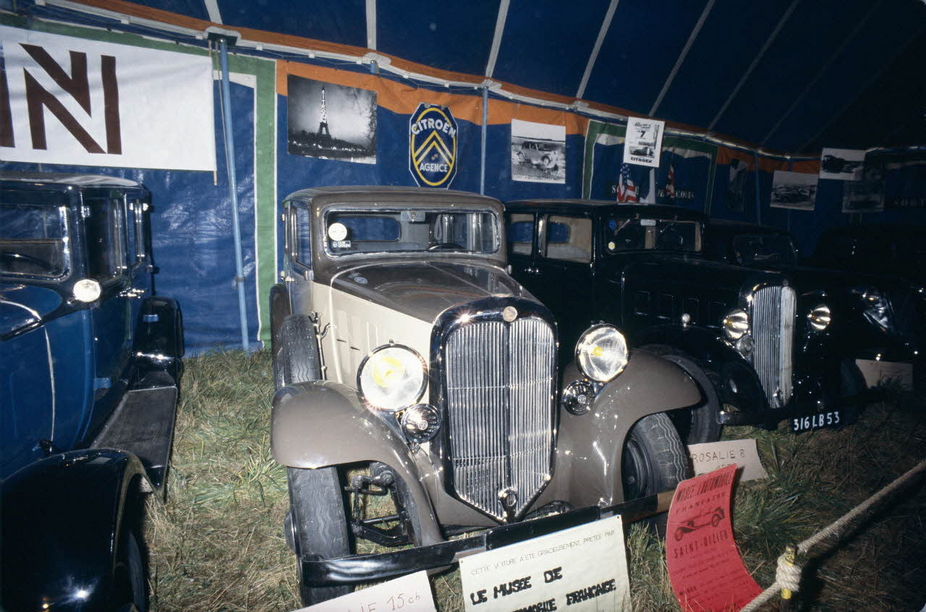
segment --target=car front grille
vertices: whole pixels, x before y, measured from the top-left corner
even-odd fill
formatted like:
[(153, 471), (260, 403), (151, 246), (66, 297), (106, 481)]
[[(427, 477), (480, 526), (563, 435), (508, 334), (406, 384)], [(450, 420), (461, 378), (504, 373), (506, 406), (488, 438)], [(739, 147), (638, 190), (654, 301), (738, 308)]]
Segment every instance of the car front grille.
[(518, 519), (551, 478), (554, 430), (553, 383), (555, 371), (555, 336), (553, 328), (542, 317), (526, 316), (509, 323), (499, 319), (472, 322), (455, 327), (447, 336), (443, 347), (444, 369), (444, 388), (449, 439), (452, 492), (460, 499), (499, 521)]
[(792, 362), (796, 295), (793, 288), (785, 286), (762, 287), (754, 294), (752, 302), (752, 316), (755, 345), (751, 357), (752, 363), (758, 375), (771, 407), (778, 408), (787, 404), (792, 395)]

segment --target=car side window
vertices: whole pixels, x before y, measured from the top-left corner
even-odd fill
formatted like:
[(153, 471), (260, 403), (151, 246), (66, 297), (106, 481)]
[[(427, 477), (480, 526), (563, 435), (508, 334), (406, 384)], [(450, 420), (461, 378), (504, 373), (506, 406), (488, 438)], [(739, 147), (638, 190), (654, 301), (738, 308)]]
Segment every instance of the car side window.
[(532, 247), (534, 231), (534, 215), (527, 213), (513, 213), (508, 217), (507, 236), (507, 240), (510, 254), (530, 255), (532, 251)]
[(89, 272), (92, 278), (102, 281), (110, 279), (122, 273), (127, 268), (126, 253), (127, 247), (126, 243), (125, 220), (122, 200), (117, 198), (95, 198), (85, 200), (85, 215), (89, 215), (85, 221), (85, 226)]
[(546, 225), (545, 248), (545, 258), (586, 263), (591, 262), (592, 228), (592, 220), (584, 217), (572, 217), (551, 215)]
[(291, 219), (294, 225), (291, 236), (294, 241), (293, 248), (294, 257), (297, 262), (307, 267), (311, 267), (312, 263), (311, 238), (311, 221), (309, 212), (307, 208), (293, 204)]

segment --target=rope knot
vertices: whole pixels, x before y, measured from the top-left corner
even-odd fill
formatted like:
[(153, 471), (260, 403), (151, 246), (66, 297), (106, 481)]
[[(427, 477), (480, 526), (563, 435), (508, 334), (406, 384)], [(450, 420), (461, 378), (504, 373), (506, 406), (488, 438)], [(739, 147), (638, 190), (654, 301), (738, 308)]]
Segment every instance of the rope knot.
[(780, 588), (795, 592), (799, 592), (800, 581), (802, 570), (801, 566), (788, 560), (788, 552), (778, 557), (776, 576), (776, 581)]

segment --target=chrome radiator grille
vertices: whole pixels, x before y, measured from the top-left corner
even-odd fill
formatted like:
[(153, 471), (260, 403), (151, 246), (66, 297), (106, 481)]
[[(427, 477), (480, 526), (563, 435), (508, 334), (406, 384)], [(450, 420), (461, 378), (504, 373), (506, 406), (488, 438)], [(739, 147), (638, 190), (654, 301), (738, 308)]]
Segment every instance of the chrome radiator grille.
[(552, 328), (541, 318), (526, 317), (509, 324), (499, 321), (480, 321), (456, 328), (447, 338), (444, 350), (444, 370), (453, 489), (459, 498), (498, 520), (519, 516), (548, 482), (552, 474), (553, 416), (553, 390), (555, 338)]
[(755, 345), (751, 357), (753, 365), (758, 375), (771, 407), (778, 408), (786, 404), (790, 400), (792, 393), (792, 365), (794, 326), (796, 299), (795, 291), (791, 287), (773, 286), (760, 289), (754, 294), (752, 304), (752, 317)]

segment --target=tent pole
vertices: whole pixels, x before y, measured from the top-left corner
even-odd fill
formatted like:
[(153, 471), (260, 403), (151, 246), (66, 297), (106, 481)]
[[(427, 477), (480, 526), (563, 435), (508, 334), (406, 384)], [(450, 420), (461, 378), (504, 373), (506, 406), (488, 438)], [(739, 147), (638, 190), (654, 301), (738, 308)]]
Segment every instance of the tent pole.
[(488, 87), (482, 87), (482, 115), (481, 138), (481, 153), (480, 176), (480, 194), (485, 196), (485, 176), (486, 166), (487, 144), (487, 130), (488, 108)]
[(227, 47), (226, 39), (222, 36), (219, 41), (222, 77), (222, 88), (224, 135), (229, 194), (231, 199), (236, 271), (235, 283), (238, 291), (239, 313), (241, 332), (242, 346), (245, 351), (249, 350), (248, 325), (245, 295), (245, 278), (243, 270), (242, 247), (238, 213), (237, 182), (234, 154), (235, 150), (233, 137)]
[(755, 170), (755, 195), (756, 217), (756, 222), (761, 225), (762, 222), (760, 191), (759, 168), (759, 157), (758, 150), (754, 150)]

